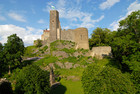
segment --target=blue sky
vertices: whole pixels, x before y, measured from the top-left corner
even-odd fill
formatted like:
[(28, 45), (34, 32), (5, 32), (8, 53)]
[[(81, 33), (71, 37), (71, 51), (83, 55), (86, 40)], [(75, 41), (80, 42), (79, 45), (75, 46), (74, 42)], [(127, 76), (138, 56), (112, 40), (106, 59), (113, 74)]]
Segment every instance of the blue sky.
[(50, 7), (52, 6), (56, 7), (54, 8), (59, 11), (60, 19), (62, 29), (74, 29), (80, 27), (85, 27), (88, 29), (89, 33), (89, 38), (92, 32), (92, 31), (98, 27), (104, 28), (108, 28), (112, 30), (117, 30), (119, 24), (117, 23), (121, 20), (125, 18), (133, 11), (140, 10), (140, 0), (0, 0), (0, 41), (1, 43), (5, 43), (7, 39), (7, 35), (8, 36), (15, 33), (21, 38), (22, 38), (25, 44), (25, 46), (32, 45), (33, 45), (33, 40), (40, 38), (42, 33), (43, 33), (43, 29), (49, 28), (49, 12), (52, 8)]

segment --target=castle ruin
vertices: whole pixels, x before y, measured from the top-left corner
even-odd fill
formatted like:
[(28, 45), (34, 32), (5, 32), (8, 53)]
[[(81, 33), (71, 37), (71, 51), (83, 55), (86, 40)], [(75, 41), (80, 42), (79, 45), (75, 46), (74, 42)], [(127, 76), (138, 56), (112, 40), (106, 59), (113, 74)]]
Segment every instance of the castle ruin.
[(41, 35), (41, 40), (46, 41), (46, 40), (50, 42), (48, 43), (50, 43), (57, 40), (66, 40), (71, 41), (76, 43), (76, 49), (78, 48), (89, 49), (88, 35), (88, 31), (87, 28), (83, 28), (83, 27), (75, 29), (62, 30), (61, 27), (59, 19), (59, 12), (56, 10), (50, 10), (50, 30), (44, 30), (42, 36)]

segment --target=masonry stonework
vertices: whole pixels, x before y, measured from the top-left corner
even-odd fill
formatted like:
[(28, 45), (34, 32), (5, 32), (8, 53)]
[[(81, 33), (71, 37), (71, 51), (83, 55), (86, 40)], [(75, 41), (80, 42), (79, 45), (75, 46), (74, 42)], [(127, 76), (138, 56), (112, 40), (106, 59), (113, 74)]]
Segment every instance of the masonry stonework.
[(95, 57), (99, 59), (101, 59), (105, 57), (106, 56), (112, 56), (111, 49), (111, 47), (109, 46), (100, 46), (98, 47), (93, 47), (90, 53), (90, 56)]

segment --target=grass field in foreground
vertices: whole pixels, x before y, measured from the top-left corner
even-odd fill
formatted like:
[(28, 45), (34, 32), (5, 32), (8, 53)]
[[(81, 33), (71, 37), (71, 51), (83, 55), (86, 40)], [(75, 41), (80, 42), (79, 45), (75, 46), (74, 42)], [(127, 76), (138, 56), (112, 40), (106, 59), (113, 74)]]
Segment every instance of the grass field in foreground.
[(50, 94), (84, 94), (81, 81), (75, 81), (69, 80), (61, 79), (60, 84), (61, 82), (61, 85), (54, 89), (53, 88), (53, 92)]

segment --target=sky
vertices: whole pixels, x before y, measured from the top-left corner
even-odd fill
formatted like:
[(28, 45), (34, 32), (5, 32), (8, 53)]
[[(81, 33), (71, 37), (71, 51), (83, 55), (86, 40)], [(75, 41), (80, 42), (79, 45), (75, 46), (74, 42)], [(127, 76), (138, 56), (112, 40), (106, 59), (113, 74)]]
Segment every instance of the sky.
[(57, 11), (58, 9), (59, 15), (59, 19), (61, 24), (61, 28), (64, 29), (75, 29), (79, 27), (84, 27), (88, 29), (88, 34), (90, 38), (91, 35), (93, 30), (97, 28), (98, 27), (104, 28), (108, 28), (113, 31), (113, 30), (117, 30), (119, 26), (119, 21), (125, 19), (131, 12), (135, 11), (140, 10), (140, 0), (0, 0), (0, 42), (4, 44), (7, 40), (7, 37), (11, 35), (12, 34), (16, 34), (24, 41), (24, 45), (26, 46), (33, 45), (33, 41), (40, 38), (43, 33), (44, 28), (45, 29), (49, 29), (49, 13), (51, 9), (52, 11), (52, 7), (53, 5)]

